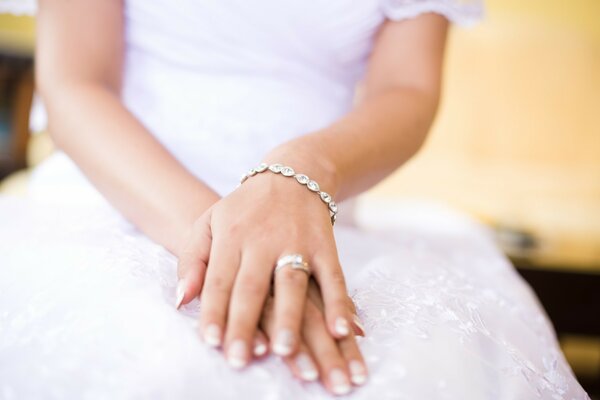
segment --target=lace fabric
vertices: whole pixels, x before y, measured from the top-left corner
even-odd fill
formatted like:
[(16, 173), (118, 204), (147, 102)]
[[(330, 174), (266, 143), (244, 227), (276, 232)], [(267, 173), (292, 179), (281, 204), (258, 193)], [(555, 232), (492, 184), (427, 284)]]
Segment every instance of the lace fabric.
[[(241, 373), (230, 369), (222, 355), (202, 343), (194, 328), (201, 304), (196, 300), (178, 311), (174, 310), (176, 258), (146, 238), (108, 207), (72, 206), (0, 199), (0, 346), (0, 397), (8, 399), (36, 398), (147, 399), (199, 398), (222, 399), (254, 398), (303, 400), (331, 398), (318, 383), (303, 385), (290, 376), (286, 366), (273, 356), (254, 364)], [(425, 206), (418, 211), (398, 205), (393, 211), (397, 229), (382, 231), (336, 224), (336, 240), (348, 285), (368, 334), (359, 344), (371, 372), (370, 382), (347, 397), (354, 399), (496, 399), (501, 400), (530, 399), (583, 400), (588, 398), (574, 378), (557, 345), (549, 323), (532, 294), (482, 229), (462, 218)], [(417, 223), (418, 229), (402, 225), (409, 219)], [(440, 224), (453, 229), (442, 232), (436, 227)]]

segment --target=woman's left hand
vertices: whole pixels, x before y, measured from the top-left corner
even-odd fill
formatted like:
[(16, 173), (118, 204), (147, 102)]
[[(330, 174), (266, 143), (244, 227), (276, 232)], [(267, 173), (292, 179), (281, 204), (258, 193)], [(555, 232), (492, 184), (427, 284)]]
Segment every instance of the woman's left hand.
[(235, 367), (243, 367), (251, 358), (254, 339), (264, 305), (273, 283), (275, 298), (271, 349), (276, 355), (289, 356), (298, 350), (309, 276), (303, 271), (284, 267), (274, 275), (274, 266), (279, 257), (296, 252), (303, 255), (322, 291), (326, 324), (331, 335), (338, 339), (351, 334), (352, 314), (348, 312), (345, 281), (339, 261), (327, 206), (313, 193), (294, 179), (265, 171), (250, 178), (230, 194), (213, 205), (196, 222), (189, 236), (189, 240), (179, 258), (178, 273), (180, 280), (178, 287), (178, 304), (189, 302), (201, 292), (200, 330), (205, 341), (214, 346), (223, 346), (229, 361)]
[[(342, 395), (349, 393), (353, 385), (358, 386), (362, 385), (367, 381), (368, 373), (365, 361), (358, 346), (355, 335), (350, 335), (341, 339), (335, 339), (328, 333), (322, 313), (323, 307), (322, 294), (315, 282), (312, 278), (309, 283), (308, 300), (305, 307), (302, 334), (302, 340), (299, 351), (294, 355), (282, 358), (297, 379), (308, 382), (319, 379), (325, 388), (333, 394)], [(272, 305), (275, 299), (269, 295), (261, 322), (261, 326), (267, 336), (271, 336), (273, 329), (273, 310)], [(360, 336), (364, 336), (364, 329), (356, 316), (354, 333)], [(356, 315), (356, 310), (353, 301), (348, 297), (347, 304), (349, 312)]]

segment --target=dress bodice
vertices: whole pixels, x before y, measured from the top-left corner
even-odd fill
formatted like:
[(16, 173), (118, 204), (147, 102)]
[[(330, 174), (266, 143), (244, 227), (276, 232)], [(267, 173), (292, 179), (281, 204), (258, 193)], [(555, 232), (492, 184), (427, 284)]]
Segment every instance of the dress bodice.
[(352, 104), (355, 85), (363, 74), (375, 35), (385, 18), (401, 19), (427, 11), (437, 11), (458, 22), (468, 22), (478, 17), (481, 11), (480, 2), (376, 0), (353, 1), (347, 0), (290, 1), (262, 0), (251, 2), (233, 0), (224, 2), (188, 0), (179, 1), (176, 6), (165, 0), (126, 0), (125, 5), (126, 40), (127, 47), (123, 97), (129, 108), (188, 168), (211, 184), (221, 193), (231, 190), (242, 172), (256, 164), (266, 152), (281, 142), (326, 126), (349, 110)]
[[(327, 126), (347, 112), (352, 105), (356, 83), (362, 78), (376, 34), (385, 19), (401, 20), (427, 12), (438, 13), (459, 24), (468, 24), (479, 19), (482, 13), (482, 0), (316, 0), (308, 2), (297, 0), (259, 0), (250, 2), (239, 0), (180, 0), (175, 3), (167, 0), (124, 0), (125, 56), (122, 98), (125, 105), (188, 169), (222, 195), (234, 189), (242, 173), (259, 162), (270, 149), (292, 138)], [(57, 180), (64, 186), (91, 189), (66, 156), (58, 153), (36, 172), (33, 187), (54, 186)], [(35, 0), (0, 0), (0, 11), (35, 12)]]

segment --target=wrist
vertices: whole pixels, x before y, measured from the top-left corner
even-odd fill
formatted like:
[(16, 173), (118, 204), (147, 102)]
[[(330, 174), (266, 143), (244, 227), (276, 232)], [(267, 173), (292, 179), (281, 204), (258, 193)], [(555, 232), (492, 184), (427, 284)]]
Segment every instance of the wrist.
[(331, 159), (317, 149), (307, 147), (301, 144), (292, 142), (281, 145), (269, 152), (261, 161), (268, 164), (279, 163), (290, 166), (298, 173), (304, 174), (316, 181), (323, 190), (331, 195), (334, 199), (339, 191), (341, 182), (337, 166)]
[[(310, 191), (317, 195), (320, 199), (326, 205), (332, 225), (334, 225), (337, 217), (338, 208), (336, 202), (333, 200), (332, 195), (324, 191), (318, 183), (305, 174), (296, 172), (293, 167), (279, 163), (274, 163), (268, 164), (264, 162), (249, 170), (240, 180), (240, 186), (250, 179), (252, 181), (259, 181), (259, 176), (267, 177), (273, 174), (280, 175), (290, 179), (286, 179), (288, 182), (295, 181), (295, 184), (300, 184)], [(269, 185), (266, 187), (271, 197), (276, 196), (284, 186), (278, 185), (268, 179)], [(289, 189), (284, 190), (285, 197), (290, 197)]]

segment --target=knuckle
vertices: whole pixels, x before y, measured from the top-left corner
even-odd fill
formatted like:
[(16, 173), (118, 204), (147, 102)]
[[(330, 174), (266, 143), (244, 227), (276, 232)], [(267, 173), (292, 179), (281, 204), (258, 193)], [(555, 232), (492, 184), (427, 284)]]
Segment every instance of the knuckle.
[(326, 305), (326, 309), (327, 319), (332, 321), (334, 323), (337, 318), (340, 317), (347, 319), (349, 315), (347, 306), (344, 302), (335, 300)]
[(264, 286), (260, 280), (251, 276), (245, 278), (243, 282), (240, 282), (240, 290), (247, 296), (251, 296), (253, 297), (258, 296), (262, 296), (265, 292)]
[(241, 233), (243, 229), (243, 225), (238, 222), (233, 222), (229, 224), (225, 230), (225, 233), (231, 237), (236, 237)]
[(285, 269), (277, 273), (279, 274), (278, 278), (279, 282), (284, 285), (299, 285), (307, 283), (307, 278), (306, 273), (289, 268), (285, 268)]
[(305, 313), (304, 316), (304, 324), (310, 327), (313, 327), (321, 325), (321, 326), (325, 326), (325, 323), (324, 318), (321, 312), (311, 307), (306, 307)]
[(207, 222), (203, 219), (205, 218), (198, 218), (193, 222), (192, 229), (192, 234), (196, 235), (203, 231), (205, 227), (206, 223)]
[(337, 367), (343, 367), (344, 361), (341, 355), (338, 350), (335, 346), (326, 346), (320, 354), (320, 358), (321, 364), (325, 366), (330, 368)]
[(340, 343), (340, 349), (345, 359), (350, 360), (357, 360), (362, 361), (363, 359), (355, 344)]
[(328, 275), (328, 280), (333, 284), (337, 286), (340, 286), (345, 287), (345, 278), (341, 268), (337, 267), (335, 268), (331, 268)]
[(182, 272), (187, 272), (191, 270), (198, 265), (198, 260), (195, 254), (191, 252), (187, 251), (183, 253), (182, 253), (178, 261), (178, 271)]
[(226, 279), (219, 275), (215, 275), (208, 286), (208, 291), (212, 293), (216, 293), (220, 294), (229, 292), (230, 284)]
[(231, 332), (236, 336), (250, 337), (254, 327), (256, 327), (256, 323), (251, 320), (246, 314), (240, 314), (235, 317), (231, 318), (228, 322), (229, 327)]
[(202, 312), (200, 316), (201, 325), (206, 328), (210, 324), (216, 323), (220, 325), (224, 322), (225, 316), (223, 312), (213, 305), (208, 304), (203, 307)]

